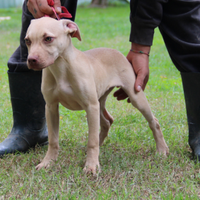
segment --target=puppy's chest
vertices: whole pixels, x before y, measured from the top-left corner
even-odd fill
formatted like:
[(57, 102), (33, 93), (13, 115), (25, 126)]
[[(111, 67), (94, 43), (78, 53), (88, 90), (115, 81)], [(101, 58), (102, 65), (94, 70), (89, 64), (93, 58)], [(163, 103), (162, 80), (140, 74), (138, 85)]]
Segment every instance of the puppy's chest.
[(71, 110), (81, 110), (83, 109), (76, 92), (75, 92), (70, 84), (64, 83), (66, 84), (58, 84), (55, 89), (55, 93), (59, 102), (60, 103), (65, 107)]

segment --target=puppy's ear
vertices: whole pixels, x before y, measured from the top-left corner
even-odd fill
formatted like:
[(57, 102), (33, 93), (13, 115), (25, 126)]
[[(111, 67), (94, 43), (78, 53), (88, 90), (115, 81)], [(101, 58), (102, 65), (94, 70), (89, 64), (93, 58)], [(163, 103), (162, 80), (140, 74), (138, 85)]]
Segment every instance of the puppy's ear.
[(81, 41), (81, 38), (79, 29), (77, 25), (77, 24), (70, 20), (66, 20), (68, 19), (64, 20), (64, 19), (62, 20), (61, 20), (65, 29), (71, 36), (71, 37), (75, 37), (78, 38), (79, 41)]

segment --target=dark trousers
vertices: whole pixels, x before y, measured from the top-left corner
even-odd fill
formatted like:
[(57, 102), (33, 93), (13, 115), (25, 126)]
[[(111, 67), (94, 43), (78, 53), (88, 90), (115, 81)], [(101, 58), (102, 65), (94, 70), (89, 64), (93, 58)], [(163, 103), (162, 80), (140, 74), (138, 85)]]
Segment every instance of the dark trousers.
[(200, 162), (200, 96), (200, 33), (200, 1), (190, 1), (170, 0), (163, 6), (163, 18), (161, 23), (159, 27), (167, 48), (171, 58), (176, 67), (181, 73), (185, 99), (189, 132), (189, 144), (192, 150), (194, 155), (198, 157)]
[[(29, 26), (30, 22), (33, 18), (32, 14), (28, 11), (28, 9), (26, 5), (28, 0), (25, 0), (23, 5), (22, 12), (22, 25), (20, 37), (20, 45), (11, 57), (8, 62), (9, 73), (10, 72), (21, 72), (30, 71), (27, 67), (26, 62), (28, 54), (27, 48), (24, 40), (28, 26)], [(61, 0), (61, 5), (67, 8), (70, 13), (71, 13), (73, 22), (75, 19), (76, 10), (77, 4), (77, 0)]]
[(162, 35), (170, 56), (177, 69), (181, 72), (200, 72), (200, 2), (185, 1), (173, 0), (169, 0), (168, 3), (164, 4), (163, 9), (163, 18), (159, 27), (160, 31)]

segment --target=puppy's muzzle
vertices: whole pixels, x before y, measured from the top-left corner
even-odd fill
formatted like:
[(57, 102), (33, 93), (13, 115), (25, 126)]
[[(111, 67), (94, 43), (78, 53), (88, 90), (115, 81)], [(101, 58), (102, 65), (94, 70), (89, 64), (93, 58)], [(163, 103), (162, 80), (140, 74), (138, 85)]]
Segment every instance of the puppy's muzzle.
[(39, 58), (36, 56), (29, 56), (27, 62), (28, 68), (30, 69), (37, 70), (41, 70), (42, 68), (39, 63)]

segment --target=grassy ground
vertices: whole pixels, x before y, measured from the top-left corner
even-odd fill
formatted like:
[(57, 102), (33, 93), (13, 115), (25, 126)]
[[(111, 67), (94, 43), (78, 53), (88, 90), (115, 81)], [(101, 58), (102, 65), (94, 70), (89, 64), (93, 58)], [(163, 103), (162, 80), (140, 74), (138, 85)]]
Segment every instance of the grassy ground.
[[(107, 108), (115, 119), (108, 137), (100, 150), (100, 160), (102, 171), (97, 177), (85, 175), (82, 170), (86, 155), (87, 133), (87, 125), (84, 111), (80, 112), (72, 112), (60, 106), (60, 152), (58, 160), (49, 170), (36, 171), (35, 167), (45, 155), (47, 147), (39, 147), (25, 154), (13, 155), (6, 156), (0, 160), (0, 199), (124, 199), (200, 199), (200, 174), (199, 165), (192, 160), (191, 151), (188, 145), (187, 126), (185, 112), (185, 107), (180, 75), (171, 62), (159, 33), (156, 29), (154, 44), (150, 58), (150, 79), (145, 92), (154, 113), (159, 120), (167, 143), (170, 149), (170, 154), (167, 159), (155, 154), (155, 143), (151, 132), (141, 114), (129, 104), (122, 102), (118, 102), (110, 95), (107, 102)], [(74, 45), (81, 50), (85, 50), (96, 47), (108, 47), (120, 50), (125, 56), (128, 52), (130, 47), (129, 41), (129, 6), (102, 8), (79, 8), (77, 12), (77, 22), (80, 28), (83, 42), (73, 39)], [(0, 22), (0, 91), (1, 97), (0, 102), (0, 142), (6, 138), (12, 127), (12, 117), (6, 64), (8, 59), (19, 44), (21, 10), (11, 9), (9, 10), (0, 10), (0, 16), (11, 16), (11, 20)]]

